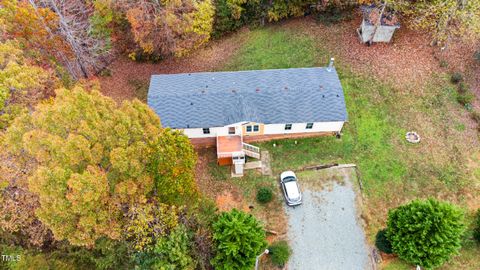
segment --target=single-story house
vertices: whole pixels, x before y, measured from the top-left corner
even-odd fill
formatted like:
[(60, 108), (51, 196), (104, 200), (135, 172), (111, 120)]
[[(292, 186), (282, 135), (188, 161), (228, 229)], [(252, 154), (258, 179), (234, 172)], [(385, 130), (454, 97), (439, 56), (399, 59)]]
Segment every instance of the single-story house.
[(343, 90), (332, 60), (327, 67), (276, 69), (227, 72), (208, 72), (152, 75), (148, 95), (148, 104), (159, 116), (163, 126), (181, 130), (197, 146), (216, 146), (220, 164), (231, 164), (246, 151), (260, 152), (246, 142), (274, 139), (339, 134), (348, 118)]

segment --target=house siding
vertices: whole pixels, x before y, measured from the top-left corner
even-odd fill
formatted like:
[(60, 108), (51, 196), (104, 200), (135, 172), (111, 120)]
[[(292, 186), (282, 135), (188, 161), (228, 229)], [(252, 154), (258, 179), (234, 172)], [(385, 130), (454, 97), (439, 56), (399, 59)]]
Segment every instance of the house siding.
[(211, 127), (210, 130), (210, 134), (204, 134), (203, 132), (203, 128), (197, 128), (183, 129), (183, 132), (187, 137), (192, 138), (214, 138), (219, 134), (227, 135), (228, 133), (228, 127)]
[[(339, 132), (343, 129), (344, 122), (314, 122), (312, 129), (306, 129), (307, 123), (292, 123), (292, 130), (285, 130), (285, 124), (268, 124), (262, 125), (263, 134), (252, 134), (249, 136), (244, 136), (244, 138), (249, 137), (254, 137), (258, 138), (262, 136), (279, 135), (297, 134), (306, 133), (334, 133)], [(228, 135), (228, 126), (223, 127), (214, 127), (210, 128), (210, 134), (203, 134), (203, 128), (197, 128), (183, 129), (184, 134), (188, 137), (192, 139), (203, 139), (214, 138), (218, 135)], [(242, 132), (244, 127), (237, 126), (237, 132)], [(210, 140), (204, 140), (202, 141), (210, 143)], [(201, 140), (197, 140), (200, 142)]]
[(299, 133), (306, 133), (329, 132), (339, 132), (342, 130), (344, 122), (314, 122), (312, 129), (306, 129), (307, 123), (292, 123), (291, 122), (292, 126), (291, 130), (285, 130), (285, 124), (271, 124), (265, 125), (264, 130), (264, 135), (288, 134)]
[[(250, 122), (249, 122), (242, 125), (242, 133), (244, 137), (249, 136), (254, 136), (263, 135), (264, 133), (265, 125), (260, 123)], [(252, 130), (251, 132), (247, 132), (246, 129), (247, 126), (254, 126), (252, 125), (257, 125), (259, 126), (259, 130), (256, 132), (255, 132)]]

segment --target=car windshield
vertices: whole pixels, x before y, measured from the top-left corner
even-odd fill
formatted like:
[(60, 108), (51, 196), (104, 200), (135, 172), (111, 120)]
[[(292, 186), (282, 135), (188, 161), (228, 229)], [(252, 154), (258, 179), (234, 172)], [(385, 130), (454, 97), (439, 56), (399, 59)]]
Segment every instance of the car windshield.
[(299, 190), (297, 185), (296, 181), (289, 181), (284, 184), (287, 195), (290, 199), (298, 199), (300, 196)]

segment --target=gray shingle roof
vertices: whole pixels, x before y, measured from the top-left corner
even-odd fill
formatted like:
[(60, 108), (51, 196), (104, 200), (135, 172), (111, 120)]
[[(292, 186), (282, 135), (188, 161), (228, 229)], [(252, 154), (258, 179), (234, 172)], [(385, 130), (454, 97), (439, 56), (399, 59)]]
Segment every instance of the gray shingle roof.
[(244, 121), (251, 121), (268, 124), (283, 123), (295, 123), (337, 121), (347, 121), (347, 114), (343, 91), (337, 73), (334, 67), (330, 73), (323, 67), (315, 68), (300, 68), (227, 72), (212, 72), (152, 75), (148, 95), (148, 105), (160, 116), (163, 126), (174, 128), (187, 128), (218, 127)]

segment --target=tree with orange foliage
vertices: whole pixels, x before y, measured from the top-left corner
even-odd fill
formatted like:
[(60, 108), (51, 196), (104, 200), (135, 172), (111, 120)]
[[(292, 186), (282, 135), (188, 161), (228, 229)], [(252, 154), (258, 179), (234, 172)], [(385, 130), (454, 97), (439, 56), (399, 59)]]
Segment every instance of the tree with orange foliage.
[[(124, 0), (119, 3), (121, 8), (125, 10), (126, 17), (130, 25), (134, 40), (140, 49), (140, 54), (157, 56), (158, 57), (172, 55), (181, 56), (198, 47), (208, 41), (212, 32), (214, 9), (211, 0), (193, 1), (195, 0), (184, 0), (178, 1), (170, 0), (156, 1), (146, 0), (136, 1)], [(130, 55), (135, 59), (135, 54)]]
[(4, 27), (9, 37), (18, 39), (26, 48), (38, 50), (42, 53), (44, 62), (48, 63), (52, 57), (63, 65), (75, 79), (92, 75), (105, 67), (108, 54), (105, 40), (91, 33), (92, 26), (89, 18), (94, 11), (91, 3), (85, 1), (67, 0), (4, 0), (0, 12), (0, 22)]

